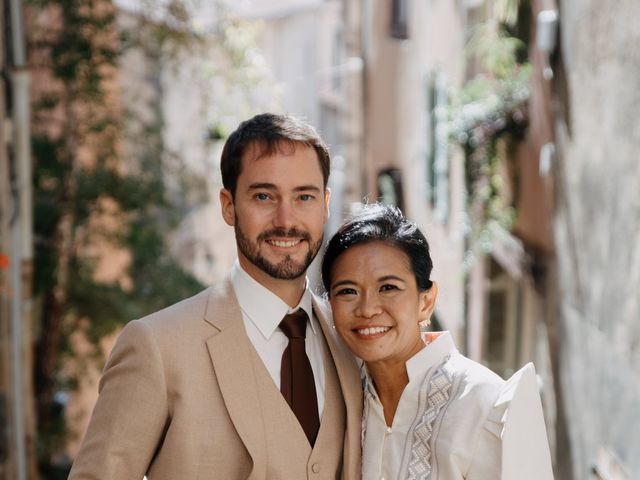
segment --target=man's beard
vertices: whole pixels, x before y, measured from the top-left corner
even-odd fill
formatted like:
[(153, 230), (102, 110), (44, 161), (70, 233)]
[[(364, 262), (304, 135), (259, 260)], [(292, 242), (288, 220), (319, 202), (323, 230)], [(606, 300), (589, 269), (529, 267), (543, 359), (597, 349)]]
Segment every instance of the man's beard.
[[(322, 236), (317, 242), (312, 243), (309, 233), (293, 228), (287, 230), (283, 228), (278, 228), (262, 232), (258, 237), (254, 243), (244, 234), (239, 226), (236, 217), (235, 228), (234, 227), (238, 250), (253, 264), (273, 278), (285, 280), (290, 280), (298, 278), (304, 274), (318, 252), (322, 244)], [(270, 262), (259, 253), (259, 243), (270, 237), (300, 239), (307, 242), (309, 249), (303, 263), (296, 263), (288, 254), (283, 260), (276, 264)]]

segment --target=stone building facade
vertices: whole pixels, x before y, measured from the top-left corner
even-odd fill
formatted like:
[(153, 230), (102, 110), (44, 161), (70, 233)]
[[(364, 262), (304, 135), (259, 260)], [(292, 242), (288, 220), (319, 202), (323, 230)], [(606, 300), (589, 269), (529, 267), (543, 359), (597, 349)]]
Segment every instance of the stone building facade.
[(640, 94), (637, 88), (640, 71), (640, 4), (634, 0), (622, 0), (606, 7), (596, 0), (565, 0), (560, 3), (560, 45), (552, 61), (556, 156), (553, 168), (555, 195), (554, 228), (555, 260), (554, 299), (550, 318), (556, 337), (557, 372), (566, 420), (569, 449), (559, 461), (559, 479), (580, 479), (593, 478), (627, 479), (640, 478), (640, 301), (640, 163), (637, 156), (640, 143)]

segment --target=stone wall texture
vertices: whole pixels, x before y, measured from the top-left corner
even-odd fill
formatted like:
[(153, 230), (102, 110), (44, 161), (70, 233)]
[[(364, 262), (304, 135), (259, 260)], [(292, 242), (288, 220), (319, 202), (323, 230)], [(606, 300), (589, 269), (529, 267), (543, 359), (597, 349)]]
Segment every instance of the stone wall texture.
[(591, 479), (591, 468), (605, 457), (626, 468), (626, 476), (613, 478), (640, 479), (640, 87), (640, 1), (559, 0), (561, 61), (564, 67), (564, 92), (557, 91), (560, 109), (556, 131), (557, 154), (554, 236), (556, 250), (560, 333), (560, 378), (566, 414), (574, 479)]

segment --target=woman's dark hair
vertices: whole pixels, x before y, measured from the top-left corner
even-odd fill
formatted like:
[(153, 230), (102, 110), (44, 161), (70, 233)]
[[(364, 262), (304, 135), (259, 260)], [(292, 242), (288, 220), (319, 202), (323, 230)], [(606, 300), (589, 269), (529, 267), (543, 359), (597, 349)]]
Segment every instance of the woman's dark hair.
[(400, 248), (408, 257), (419, 291), (425, 291), (431, 288), (432, 284), (430, 277), (433, 266), (428, 243), (425, 237), (415, 224), (406, 218), (397, 207), (377, 203), (364, 206), (361, 212), (348, 219), (338, 230), (330, 240), (324, 254), (322, 265), (322, 279), (326, 292), (330, 296), (331, 275), (333, 266), (338, 257), (344, 253), (348, 248), (361, 244), (378, 241)]
[(316, 152), (323, 177), (324, 187), (326, 188), (330, 171), (330, 157), (328, 148), (316, 131), (312, 126), (293, 116), (263, 113), (241, 123), (238, 127), (226, 140), (221, 156), (221, 174), (224, 188), (230, 191), (235, 196), (237, 181), (242, 169), (242, 157), (250, 146), (257, 145), (260, 150), (259, 157), (272, 155), (282, 149), (285, 145), (293, 146), (297, 143), (313, 148)]

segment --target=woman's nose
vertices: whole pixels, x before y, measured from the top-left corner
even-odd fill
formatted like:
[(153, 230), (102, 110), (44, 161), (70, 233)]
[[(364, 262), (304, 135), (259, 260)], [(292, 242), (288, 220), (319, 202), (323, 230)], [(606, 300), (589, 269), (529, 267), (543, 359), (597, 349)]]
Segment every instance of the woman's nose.
[(371, 318), (381, 313), (382, 309), (380, 303), (375, 295), (364, 294), (362, 295), (358, 304), (356, 314), (362, 317), (367, 318)]

